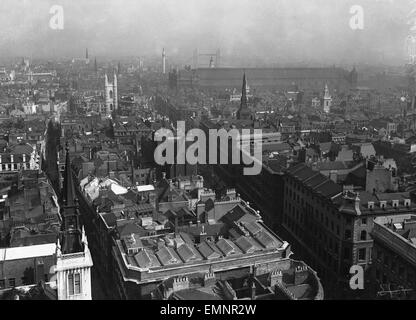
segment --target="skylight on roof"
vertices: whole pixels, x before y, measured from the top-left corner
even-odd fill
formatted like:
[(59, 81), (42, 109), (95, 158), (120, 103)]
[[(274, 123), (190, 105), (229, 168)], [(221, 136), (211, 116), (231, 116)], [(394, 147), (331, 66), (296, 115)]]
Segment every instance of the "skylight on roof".
[(400, 223), (395, 223), (394, 226), (396, 230), (402, 230), (403, 228), (402, 224)]

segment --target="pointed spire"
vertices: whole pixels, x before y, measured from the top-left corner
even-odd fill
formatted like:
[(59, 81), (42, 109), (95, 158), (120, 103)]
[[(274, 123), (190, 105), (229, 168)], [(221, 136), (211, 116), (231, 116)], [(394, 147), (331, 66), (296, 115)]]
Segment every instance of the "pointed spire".
[(113, 74), (113, 87), (117, 86), (117, 71), (114, 67)]
[(247, 104), (247, 86), (246, 75), (244, 71), (243, 80), (242, 93), (241, 104), (246, 106)]
[(63, 204), (61, 214), (63, 221), (61, 228), (62, 232), (61, 237), (62, 248), (61, 250), (63, 254), (68, 254), (80, 252), (84, 250), (81, 231), (80, 227), (78, 205), (78, 201), (76, 197), (75, 189), (72, 172), (70, 165), (69, 149), (67, 144), (66, 149), (66, 165), (64, 174), (63, 193), (62, 191)]
[(77, 201), (75, 191), (75, 187), (74, 185), (72, 172), (70, 162), (69, 148), (67, 143), (66, 148), (66, 155), (65, 170), (64, 175), (63, 192), (63, 196), (64, 206), (67, 207), (77, 207)]
[(244, 70), (243, 81), (242, 90), (241, 103), (240, 108), (237, 113), (237, 119), (240, 120), (247, 120), (251, 118), (251, 116), (250, 112), (248, 108), (247, 102), (247, 83), (245, 71)]
[(327, 84), (325, 84), (324, 94), (324, 98), (330, 98), (330, 96), (329, 89)]

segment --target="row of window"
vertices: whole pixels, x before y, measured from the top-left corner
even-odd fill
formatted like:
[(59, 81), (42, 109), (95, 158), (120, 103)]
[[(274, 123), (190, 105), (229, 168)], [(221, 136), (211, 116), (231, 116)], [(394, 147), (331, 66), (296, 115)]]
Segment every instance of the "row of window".
[(15, 163), (11, 164), (2, 164), (1, 163), (0, 168), (2, 171), (13, 170), (18, 170), (23, 166), (24, 169), (28, 169), (29, 167), (28, 163)]
[[(15, 287), (16, 285), (16, 278), (8, 278), (7, 281), (8, 287)], [(6, 279), (0, 279), (0, 289), (2, 289), (6, 288)], [(22, 277), (21, 279), (21, 283), (24, 285), (27, 284), (28, 279), (26, 277)], [(46, 274), (44, 276), (44, 281), (47, 282), (49, 281), (49, 276), (50, 275)]]
[[(8, 281), (8, 287), (15, 287), (16, 285), (16, 279), (14, 278), (11, 278), (7, 279)], [(0, 289), (2, 289), (6, 288), (6, 281), (5, 279), (0, 279)]]
[[(338, 224), (335, 225), (333, 220), (329, 221), (328, 217), (324, 215), (322, 211), (319, 214), (318, 210), (315, 210), (315, 215), (317, 222), (320, 217), (320, 221), (329, 229), (338, 236), (340, 236), (340, 225)], [(291, 203), (285, 202), (285, 208), (290, 216), (294, 218), (302, 224), (305, 221), (304, 216), (300, 210), (291, 205)], [(366, 230), (361, 230), (359, 240), (364, 241), (369, 240), (369, 236)], [(352, 240), (352, 232), (350, 229), (346, 229), (344, 235), (344, 240)], [(368, 222), (366, 218), (361, 218), (361, 226), (366, 226)], [(351, 225), (351, 221), (352, 221), (350, 217), (346, 217), (347, 224)], [(311, 210), (305, 210), (313, 212), (312, 207), (307, 204), (306, 205)]]
[(409, 272), (405, 265), (397, 258), (385, 253), (380, 249), (376, 249), (375, 251), (378, 262), (383, 264), (385, 268), (395, 275), (396, 273), (398, 277), (403, 278), (406, 276), (406, 270), (407, 272), (407, 277), (413, 279), (414, 274), (411, 272)]
[[(409, 272), (408, 271), (406, 279), (404, 273), (400, 274), (399, 273), (399, 277), (389, 277), (387, 273), (383, 273), (381, 269), (377, 268), (375, 268), (375, 274), (376, 280), (377, 280), (382, 283), (385, 284), (389, 283), (402, 282), (406, 281), (411, 289), (416, 283), (416, 281), (415, 274), (411, 272)], [(400, 278), (399, 280), (397, 279)]]

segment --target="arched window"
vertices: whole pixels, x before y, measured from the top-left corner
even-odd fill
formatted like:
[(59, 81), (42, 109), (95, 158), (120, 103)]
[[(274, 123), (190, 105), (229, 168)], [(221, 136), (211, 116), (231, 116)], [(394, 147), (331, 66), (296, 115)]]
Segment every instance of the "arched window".
[(361, 233), (360, 240), (364, 241), (367, 240), (367, 232), (365, 230), (361, 231)]
[(110, 99), (113, 99), (113, 92), (111, 89), (109, 92)]

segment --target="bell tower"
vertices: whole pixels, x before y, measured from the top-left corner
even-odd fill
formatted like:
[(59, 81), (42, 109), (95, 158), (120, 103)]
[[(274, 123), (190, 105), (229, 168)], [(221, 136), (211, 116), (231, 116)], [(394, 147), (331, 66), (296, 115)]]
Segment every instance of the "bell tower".
[(110, 83), (107, 74), (105, 74), (105, 99), (106, 111), (106, 115), (111, 115), (113, 111), (117, 110), (118, 108), (118, 91), (117, 76), (115, 72), (114, 71), (113, 79), (113, 83)]
[(81, 228), (78, 200), (76, 197), (72, 171), (70, 165), (69, 150), (67, 146), (66, 151), (66, 163), (63, 188), (62, 192), (63, 202), (61, 209), (61, 214), (62, 220), (61, 231), (57, 241), (56, 258), (57, 258), (56, 267), (57, 286), (58, 300), (92, 300), (91, 285), (91, 268), (93, 264), (84, 227)]
[(330, 113), (330, 111), (332, 104), (332, 98), (329, 92), (328, 86), (326, 83), (325, 87), (323, 101), (323, 111), (326, 113)]

